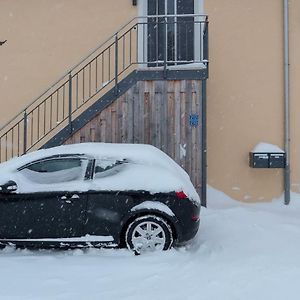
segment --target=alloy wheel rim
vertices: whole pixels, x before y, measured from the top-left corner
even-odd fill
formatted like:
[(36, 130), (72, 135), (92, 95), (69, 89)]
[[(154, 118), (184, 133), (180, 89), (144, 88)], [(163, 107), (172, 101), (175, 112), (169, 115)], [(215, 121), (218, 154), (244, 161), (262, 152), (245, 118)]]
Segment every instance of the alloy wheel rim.
[(158, 224), (154, 222), (149, 221), (145, 221), (137, 225), (134, 229), (132, 233), (132, 243), (135, 250), (141, 252), (145, 252), (159, 250), (163, 250), (165, 246), (166, 242), (166, 238), (165, 233), (162, 227)]

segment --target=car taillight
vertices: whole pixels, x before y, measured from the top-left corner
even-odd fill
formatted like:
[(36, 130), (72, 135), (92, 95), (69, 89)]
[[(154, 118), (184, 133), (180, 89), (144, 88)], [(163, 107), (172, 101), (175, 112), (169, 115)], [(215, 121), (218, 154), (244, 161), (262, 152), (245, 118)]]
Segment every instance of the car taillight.
[(188, 198), (186, 194), (182, 191), (178, 191), (180, 192), (176, 192), (176, 194), (177, 198), (181, 199), (185, 199)]
[(192, 221), (196, 221), (195, 222), (199, 221), (200, 217), (198, 216), (192, 216)]

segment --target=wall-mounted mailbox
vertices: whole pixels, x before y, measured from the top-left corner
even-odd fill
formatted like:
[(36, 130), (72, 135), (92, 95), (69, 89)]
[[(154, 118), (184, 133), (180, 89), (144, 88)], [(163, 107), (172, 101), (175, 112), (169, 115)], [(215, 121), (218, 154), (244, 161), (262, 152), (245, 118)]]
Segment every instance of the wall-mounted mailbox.
[(250, 167), (255, 168), (285, 168), (285, 165), (286, 157), (285, 153), (266, 153), (268, 152), (262, 153), (254, 152), (250, 152), (249, 155), (249, 161)]
[(250, 167), (257, 168), (269, 168), (269, 155), (266, 153), (256, 153), (250, 152)]
[(285, 168), (285, 153), (270, 153), (269, 158), (269, 167), (272, 168)]

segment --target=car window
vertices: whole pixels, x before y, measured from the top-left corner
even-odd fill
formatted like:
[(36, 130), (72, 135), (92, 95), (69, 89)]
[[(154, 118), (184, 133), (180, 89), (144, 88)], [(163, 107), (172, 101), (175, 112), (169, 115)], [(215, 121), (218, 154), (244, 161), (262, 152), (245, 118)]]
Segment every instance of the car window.
[(128, 161), (124, 159), (125, 160), (96, 160), (95, 164), (94, 179), (97, 179), (109, 176), (111, 176), (115, 175), (121, 171), (124, 166), (124, 164), (128, 163)]
[(35, 183), (44, 184), (50, 184), (67, 182), (84, 179), (84, 177), (87, 165), (87, 160), (78, 158), (61, 158), (57, 159), (51, 159), (37, 162), (30, 165), (20, 170), (19, 172), (29, 180)]

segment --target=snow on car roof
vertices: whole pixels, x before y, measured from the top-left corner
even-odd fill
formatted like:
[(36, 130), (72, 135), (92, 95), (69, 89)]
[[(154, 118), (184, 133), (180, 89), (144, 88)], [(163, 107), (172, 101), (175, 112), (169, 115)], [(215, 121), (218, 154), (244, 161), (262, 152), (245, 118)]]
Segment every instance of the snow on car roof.
[[(14, 158), (4, 163), (0, 164), (0, 181), (4, 172), (7, 178), (7, 173), (14, 172), (19, 168), (31, 162), (59, 155), (63, 156), (70, 155), (83, 155), (89, 157), (93, 157), (97, 159), (108, 159), (121, 160), (126, 159), (137, 164), (144, 165), (144, 173), (142, 168), (132, 168), (130, 176), (131, 181), (120, 178), (118, 182), (114, 181), (113, 185), (108, 183), (107, 188), (114, 189), (112, 188), (125, 190), (129, 182), (137, 181), (134, 187), (131, 183), (131, 188), (135, 187), (140, 189), (144, 189), (150, 192), (165, 191), (176, 191), (183, 190), (193, 201), (200, 202), (199, 197), (193, 186), (187, 173), (166, 154), (154, 146), (142, 144), (89, 143), (81, 143), (55, 147), (47, 149), (43, 149), (29, 153), (20, 157)], [(104, 183), (102, 179), (102, 184)]]

